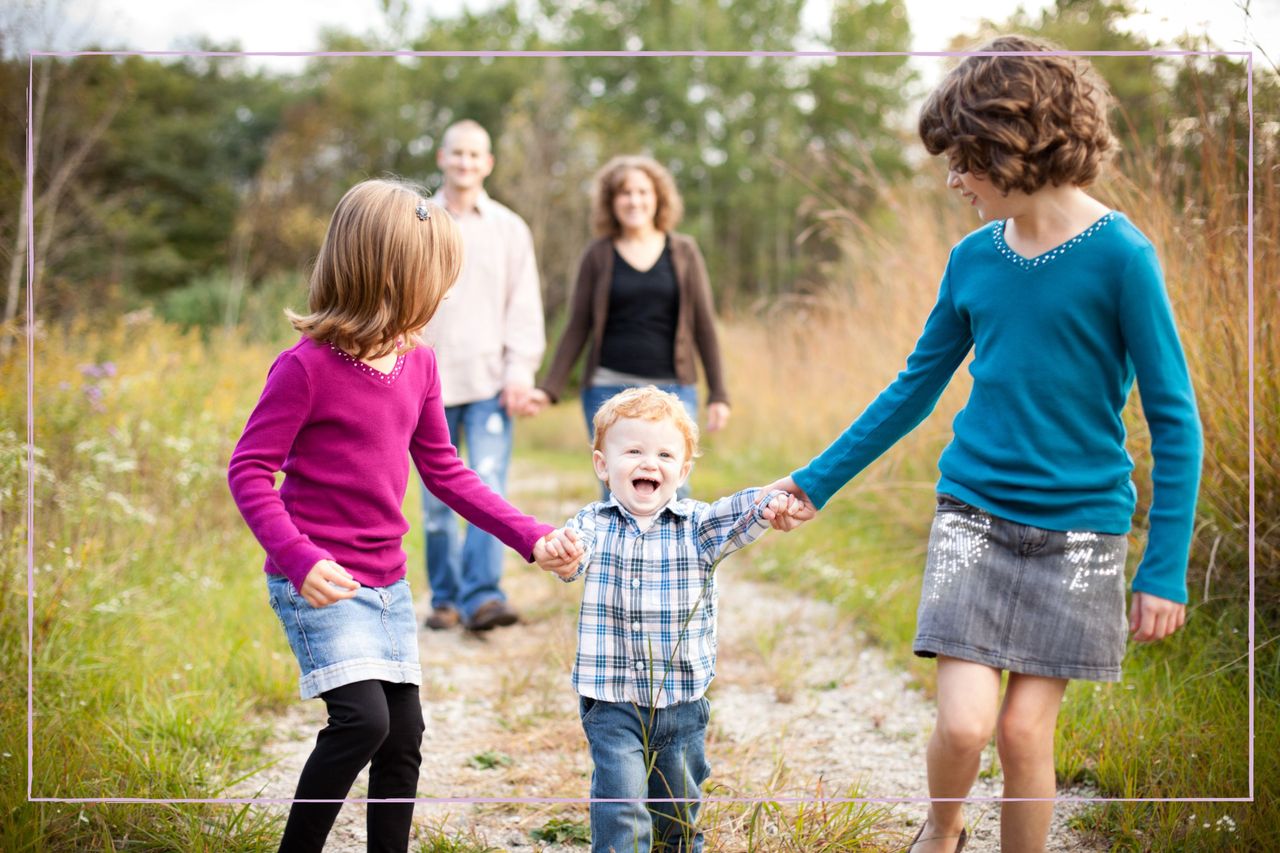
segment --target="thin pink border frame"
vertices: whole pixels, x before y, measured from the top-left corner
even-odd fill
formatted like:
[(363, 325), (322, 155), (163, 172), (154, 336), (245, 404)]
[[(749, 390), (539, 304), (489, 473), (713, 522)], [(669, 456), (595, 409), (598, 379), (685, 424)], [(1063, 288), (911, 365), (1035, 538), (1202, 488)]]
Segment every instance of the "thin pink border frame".
[[(26, 323), (27, 341), (27, 504), (26, 508), (28, 579), (27, 802), (73, 803), (168, 803), (286, 804), (296, 802), (397, 802), (463, 804), (490, 803), (535, 804), (558, 803), (626, 802), (632, 801), (583, 798), (459, 798), (449, 797), (389, 799), (297, 800), (286, 798), (64, 798), (32, 796), (34, 765), (33, 733), (34, 587), (34, 264), (34, 151), (32, 134), (34, 62), (36, 57), (122, 56), (167, 57), (190, 56), (215, 57), (495, 57), (499, 58), (606, 57), (840, 58), (882, 56), (922, 56), (926, 57), (1016, 55), (1120, 56), (1245, 56), (1249, 125), (1247, 179), (1247, 305), (1249, 430), (1248, 435), (1249, 525), (1248, 699), (1249, 709), (1248, 765), (1249, 797), (1132, 798), (1084, 797), (1027, 798), (981, 797), (951, 798), (903, 797), (811, 798), (771, 797), (760, 798), (702, 797), (700, 803), (879, 803), (884, 804), (948, 802), (1254, 802), (1255, 676), (1255, 564), (1256, 530), (1254, 376), (1255, 367), (1253, 190), (1254, 168), (1253, 51), (1196, 50), (994, 52), (986, 51), (475, 51), (345, 51), (323, 52), (299, 51), (30, 51), (29, 56), (26, 192), (28, 222)], [(689, 801), (656, 799), (642, 802), (684, 802)]]

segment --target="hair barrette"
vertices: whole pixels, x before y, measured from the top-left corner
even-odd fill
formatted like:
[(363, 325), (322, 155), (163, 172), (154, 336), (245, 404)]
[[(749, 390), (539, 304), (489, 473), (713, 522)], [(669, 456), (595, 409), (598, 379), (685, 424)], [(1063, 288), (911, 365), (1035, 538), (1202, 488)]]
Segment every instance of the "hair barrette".
[(430, 219), (430, 211), (428, 203), (425, 201), (420, 201), (415, 208), (415, 212), (419, 221), (426, 221)]

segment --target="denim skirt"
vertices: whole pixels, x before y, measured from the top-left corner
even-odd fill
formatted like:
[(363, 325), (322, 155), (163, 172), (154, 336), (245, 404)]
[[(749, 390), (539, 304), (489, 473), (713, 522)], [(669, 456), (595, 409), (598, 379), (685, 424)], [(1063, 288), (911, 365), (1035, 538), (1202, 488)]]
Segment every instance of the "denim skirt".
[(939, 495), (929, 543), (913, 649), (921, 657), (944, 655), (1019, 673), (1069, 679), (1118, 681), (1128, 633), (1125, 603), (1127, 537), (1122, 534), (1048, 530), (1000, 518), (948, 495)]
[(338, 686), (365, 680), (421, 684), (416, 622), (409, 583), (404, 579), (384, 587), (360, 587), (355, 597), (317, 608), (308, 603), (284, 576), (267, 574), (267, 585), (271, 607), (279, 618), (300, 669), (300, 694), (303, 699), (312, 698)]

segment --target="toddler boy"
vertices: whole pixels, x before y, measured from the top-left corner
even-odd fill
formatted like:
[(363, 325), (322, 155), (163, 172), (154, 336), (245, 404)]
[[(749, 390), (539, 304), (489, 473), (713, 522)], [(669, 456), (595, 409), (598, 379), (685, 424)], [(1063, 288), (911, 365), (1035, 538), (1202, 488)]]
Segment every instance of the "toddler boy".
[[(569, 523), (583, 554), (554, 571), (567, 582), (585, 577), (572, 682), (580, 697), (580, 713), (593, 761), (590, 818), (593, 851), (623, 853), (652, 849), (702, 851), (702, 837), (695, 825), (701, 786), (710, 771), (703, 750), (710, 705), (704, 695), (716, 671), (716, 566), (724, 557), (760, 537), (775, 517), (800, 513), (800, 503), (784, 492), (750, 488), (711, 503), (675, 498), (676, 490), (688, 478), (697, 451), (698, 429), (677, 397), (652, 386), (628, 389), (607, 401), (594, 416), (594, 470), (611, 492), (609, 499), (588, 504)], [(606, 798), (631, 802), (595, 802)]]

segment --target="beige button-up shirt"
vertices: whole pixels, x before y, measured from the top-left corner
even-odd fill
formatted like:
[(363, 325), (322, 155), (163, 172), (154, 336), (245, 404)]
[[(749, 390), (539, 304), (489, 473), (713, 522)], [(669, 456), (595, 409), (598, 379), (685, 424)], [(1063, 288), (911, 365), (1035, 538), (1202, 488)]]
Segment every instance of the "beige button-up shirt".
[(422, 334), (437, 353), (445, 407), (493, 398), (508, 384), (532, 385), (545, 348), (544, 319), (532, 235), (527, 225), (516, 213), (482, 193), (472, 211), (452, 215), (461, 233), (464, 252), (459, 279)]

